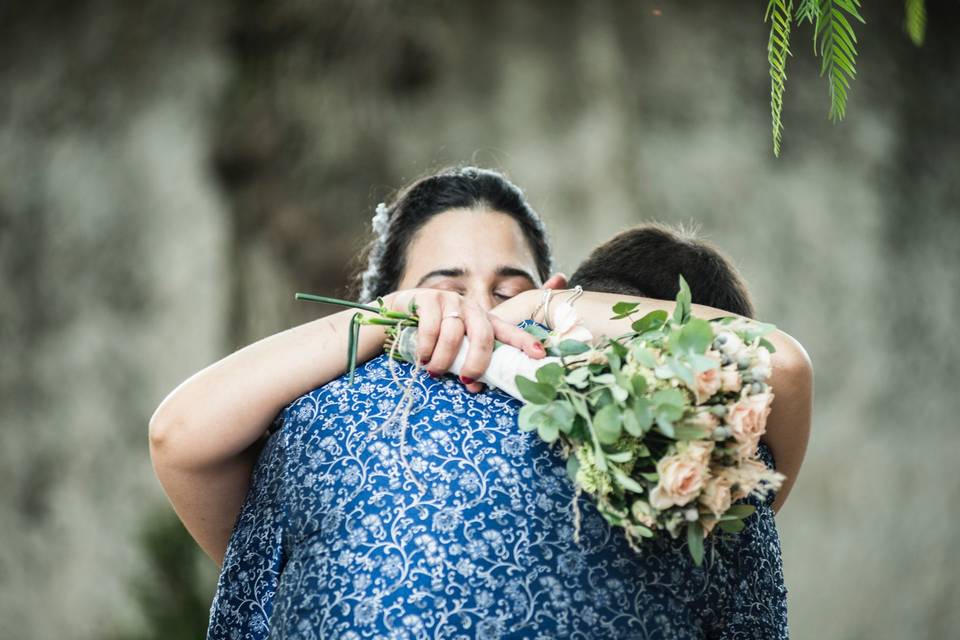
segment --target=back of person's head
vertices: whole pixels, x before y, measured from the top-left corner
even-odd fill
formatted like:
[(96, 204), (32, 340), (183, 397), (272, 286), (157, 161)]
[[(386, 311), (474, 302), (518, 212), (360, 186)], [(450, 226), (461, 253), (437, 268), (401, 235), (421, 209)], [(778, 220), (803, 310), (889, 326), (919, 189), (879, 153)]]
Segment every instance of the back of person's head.
[(694, 232), (660, 223), (645, 223), (620, 233), (595, 249), (580, 265), (570, 279), (570, 286), (580, 285), (586, 290), (669, 300), (675, 299), (679, 289), (679, 276), (683, 275), (690, 288), (693, 303), (712, 307), (750, 318), (754, 316), (753, 305), (746, 285), (732, 262), (716, 245), (697, 237)]

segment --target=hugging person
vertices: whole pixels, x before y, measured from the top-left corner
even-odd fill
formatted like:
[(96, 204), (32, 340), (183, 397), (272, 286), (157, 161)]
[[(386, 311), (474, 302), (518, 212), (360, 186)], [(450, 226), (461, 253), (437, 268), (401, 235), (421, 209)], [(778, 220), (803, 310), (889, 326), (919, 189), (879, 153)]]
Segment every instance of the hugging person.
[[(575, 495), (558, 453), (515, 425), (520, 402), (475, 383), (488, 364), (494, 339), (519, 347), (532, 358), (544, 357), (542, 346), (516, 324), (533, 316), (545, 288), (565, 289), (565, 278), (551, 272), (551, 258), (542, 225), (517, 188), (496, 172), (462, 167), (419, 180), (378, 210), (361, 299), (381, 296), (391, 308), (404, 311), (415, 298), (421, 320), (417, 340), (425, 373), (413, 379), (414, 405), (404, 422), (390, 419), (414, 368), (382, 356), (383, 332), (365, 327), (358, 346), (360, 366), (353, 386), (343, 377), (349, 310), (262, 339), (196, 374), (171, 393), (151, 419), (151, 451), (157, 473), (184, 524), (209, 555), (223, 564), (207, 637), (474, 637), (697, 638), (759, 633), (763, 637), (786, 637), (786, 607), (777, 535), (770, 500), (759, 502), (744, 531), (733, 538), (708, 537), (704, 566), (694, 566), (681, 540), (655, 539), (639, 555), (583, 500), (580, 544), (573, 541), (569, 506)], [(586, 290), (574, 306), (593, 335), (618, 335), (624, 326), (609, 317), (612, 301), (638, 301), (641, 312), (669, 308), (680, 271), (690, 283), (696, 316), (750, 315), (749, 299), (734, 269), (712, 247), (655, 225), (627, 232), (594, 252), (571, 279)], [(801, 347), (783, 332), (776, 332), (772, 384), (787, 406), (808, 402), (809, 365)], [(760, 452), (767, 465), (802, 459), (802, 451), (776, 450), (779, 437), (804, 413), (777, 414), (776, 402)], [(465, 335), (472, 346), (459, 380), (445, 376)], [(775, 497), (782, 504), (788, 484)]]

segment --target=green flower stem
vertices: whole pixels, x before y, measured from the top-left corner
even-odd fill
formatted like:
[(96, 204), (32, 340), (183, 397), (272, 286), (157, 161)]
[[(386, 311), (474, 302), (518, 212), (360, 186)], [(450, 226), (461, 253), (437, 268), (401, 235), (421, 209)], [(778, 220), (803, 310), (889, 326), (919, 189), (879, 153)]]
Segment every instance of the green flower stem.
[(341, 306), (360, 309), (379, 314), (382, 309), (368, 305), (329, 297), (297, 292), (295, 295), (295, 299), (321, 303), (331, 304)]

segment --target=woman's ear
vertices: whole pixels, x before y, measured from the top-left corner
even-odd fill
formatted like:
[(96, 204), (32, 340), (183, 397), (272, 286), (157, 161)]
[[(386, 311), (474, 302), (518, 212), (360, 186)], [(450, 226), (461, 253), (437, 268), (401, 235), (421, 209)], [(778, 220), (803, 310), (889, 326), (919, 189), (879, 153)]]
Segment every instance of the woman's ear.
[(556, 290), (568, 288), (568, 278), (562, 273), (555, 273), (546, 281), (545, 281), (541, 288), (546, 289), (554, 289)]

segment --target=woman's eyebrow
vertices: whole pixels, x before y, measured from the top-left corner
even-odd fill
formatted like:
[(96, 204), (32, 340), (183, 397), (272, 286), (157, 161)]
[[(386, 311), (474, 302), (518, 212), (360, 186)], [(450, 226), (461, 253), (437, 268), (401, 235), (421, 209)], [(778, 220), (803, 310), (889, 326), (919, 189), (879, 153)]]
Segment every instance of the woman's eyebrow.
[(420, 278), (416, 286), (419, 287), (427, 280), (434, 277), (447, 277), (454, 278), (463, 277), (466, 273), (464, 269), (460, 268), (450, 268), (446, 269), (437, 269), (429, 272)]
[(530, 281), (534, 286), (538, 286), (537, 282), (529, 272), (521, 268), (510, 266), (501, 266), (497, 268), (496, 273), (498, 277), (523, 277)]

